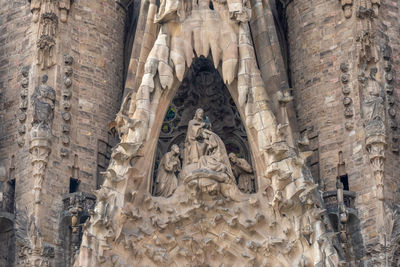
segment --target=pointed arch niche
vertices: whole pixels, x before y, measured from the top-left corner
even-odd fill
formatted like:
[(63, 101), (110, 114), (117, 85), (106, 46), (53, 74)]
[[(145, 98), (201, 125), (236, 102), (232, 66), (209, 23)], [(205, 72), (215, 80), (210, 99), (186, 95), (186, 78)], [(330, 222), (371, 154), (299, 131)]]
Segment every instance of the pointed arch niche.
[[(238, 157), (246, 160), (251, 166), (253, 161), (251, 150), (249, 146), (246, 130), (234, 100), (219, 73), (214, 67), (213, 62), (202, 56), (194, 59), (192, 64), (171, 102), (166, 112), (159, 135), (153, 168), (150, 190), (153, 196), (155, 193), (155, 186), (159, 164), (162, 156), (171, 151), (171, 147), (175, 144), (179, 147), (181, 152), (180, 161), (183, 162), (183, 158), (184, 144), (187, 132), (188, 122), (192, 120), (195, 113), (198, 108), (203, 108), (205, 115), (209, 118), (211, 125), (211, 130), (219, 136), (224, 142), (227, 154), (233, 153)], [(257, 192), (257, 183), (255, 177), (255, 170), (252, 166), (253, 170), (253, 179), (249, 181), (252, 193)], [(237, 185), (239, 177), (235, 177)]]

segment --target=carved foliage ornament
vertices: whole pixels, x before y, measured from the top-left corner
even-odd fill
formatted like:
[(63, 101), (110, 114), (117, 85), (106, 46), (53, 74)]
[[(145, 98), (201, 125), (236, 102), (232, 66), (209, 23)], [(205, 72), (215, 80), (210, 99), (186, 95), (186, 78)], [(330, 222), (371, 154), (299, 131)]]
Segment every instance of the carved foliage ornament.
[[(96, 193), (98, 202), (83, 234), (82, 246), (75, 266), (85, 266), (89, 258), (93, 265), (103, 263), (112, 266), (135, 264), (154, 266), (222, 265), (237, 266), (280, 266), (338, 265), (338, 257), (321, 218), (324, 211), (316, 203), (321, 203), (314, 191), (316, 187), (304, 164), (310, 152), (298, 153), (286, 143), (288, 124), (277, 124), (274, 114), (267, 104), (269, 100), (258, 68), (246, 18), (249, 14), (249, 3), (233, 0), (212, 2), (201, 0), (197, 2), (173, 0), (165, 0), (160, 2), (160, 9), (156, 19), (162, 25), (157, 39), (146, 60), (142, 81), (127, 116), (119, 115), (117, 124), (122, 137), (121, 142), (114, 148), (103, 186)], [(208, 57), (211, 51), (214, 67), (221, 70), (223, 81), (234, 96), (248, 133), (254, 156), (259, 189), (256, 194), (244, 194), (237, 187), (223, 140), (213, 130), (214, 126), (209, 124), (201, 111), (192, 113), (184, 142), (182, 170), (179, 175), (183, 182), (169, 198), (151, 196), (150, 191), (151, 172), (156, 146), (155, 136), (159, 134), (165, 112), (188, 68), (192, 65), (193, 59), (201, 56)], [(178, 162), (171, 157), (168, 162), (176, 162), (171, 166), (179, 166)], [(212, 123), (218, 127), (218, 121)]]

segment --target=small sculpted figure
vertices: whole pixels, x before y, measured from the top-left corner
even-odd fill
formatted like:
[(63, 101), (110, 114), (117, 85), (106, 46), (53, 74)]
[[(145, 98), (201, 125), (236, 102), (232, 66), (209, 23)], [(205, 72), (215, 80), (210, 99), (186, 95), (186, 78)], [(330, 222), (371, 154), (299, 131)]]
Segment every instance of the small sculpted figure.
[(242, 192), (247, 193), (251, 193), (255, 192), (255, 188), (253, 170), (251, 166), (245, 159), (239, 158), (233, 153), (230, 153), (229, 156), (230, 161), (232, 165), (232, 169), (234, 174), (237, 179), (238, 185), (238, 187)]
[(181, 171), (181, 163), (179, 159), (180, 150), (178, 146), (175, 144), (171, 146), (171, 151), (166, 153), (161, 159), (158, 171), (155, 185), (154, 194), (157, 196), (165, 197), (169, 197), (173, 194), (176, 189), (178, 185), (178, 181), (175, 173)]
[(45, 75), (42, 78), (42, 85), (36, 87), (34, 92), (31, 98), (34, 108), (33, 124), (39, 124), (50, 125), (53, 119), (53, 112), (55, 103), (56, 93), (54, 89), (46, 84), (49, 76)]
[(198, 162), (201, 156), (205, 155), (205, 144), (203, 141), (205, 136), (204, 131), (206, 124), (204, 121), (204, 110), (200, 108), (196, 110), (195, 115), (193, 119), (189, 121), (188, 126), (187, 134), (185, 144), (186, 142), (186, 150), (185, 161), (189, 164)]

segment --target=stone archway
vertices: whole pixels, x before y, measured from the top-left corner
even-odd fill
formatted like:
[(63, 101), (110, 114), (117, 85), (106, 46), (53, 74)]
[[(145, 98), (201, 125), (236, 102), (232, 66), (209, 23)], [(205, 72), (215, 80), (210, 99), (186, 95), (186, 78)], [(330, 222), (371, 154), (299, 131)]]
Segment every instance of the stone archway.
[[(214, 67), (212, 61), (202, 57), (194, 59), (192, 64), (176, 94), (172, 100), (166, 113), (161, 127), (160, 136), (156, 152), (151, 191), (154, 195), (154, 182), (155, 184), (159, 164), (162, 156), (171, 150), (171, 146), (175, 144), (179, 146), (181, 153), (179, 157), (182, 163), (186, 134), (189, 122), (193, 117), (197, 108), (202, 108), (210, 121), (212, 130), (223, 140), (226, 150), (228, 154), (233, 153), (245, 164), (251, 168), (252, 156), (247, 138), (247, 134), (236, 105), (217, 70)], [(253, 171), (247, 175), (240, 175), (243, 171), (239, 168), (235, 169), (236, 174), (235, 178), (240, 190), (247, 193), (253, 193), (257, 190)]]
[[(321, 218), (324, 211), (314, 183), (304, 163), (310, 152), (300, 153), (287, 142), (288, 123), (278, 124), (258, 68), (248, 25), (250, 14), (250, 2), (230, 0), (224, 2), (212, 1), (212, 10), (209, 0), (190, 1), (166, 0), (161, 2), (155, 22), (162, 24), (157, 39), (146, 60), (142, 82), (136, 94), (128, 95), (116, 120), (116, 126), (122, 141), (114, 148), (110, 165), (104, 174), (106, 178), (102, 188), (96, 192), (97, 202), (93, 215), (85, 227), (79, 259), (75, 266), (93, 266), (98, 263), (104, 263), (108, 266), (136, 264), (154, 266), (220, 265), (239, 266), (285, 266), (338, 265), (338, 257), (327, 234)], [(150, 191), (156, 151), (164, 118), (169, 106), (194, 59), (202, 56), (211, 58), (238, 109), (247, 133), (257, 175), (259, 190), (254, 194), (242, 194), (230, 178), (227, 154), (220, 138), (213, 131), (206, 132), (214, 143), (210, 147), (215, 148), (205, 160), (205, 166), (189, 161), (187, 165), (192, 167), (183, 178), (183, 182), (169, 198), (151, 196)], [(278, 99), (283, 110), (292, 97), (283, 91)], [(216, 171), (209, 166), (225, 163), (225, 170)], [(214, 152), (225, 158), (219, 161), (214, 158)], [(204, 121), (200, 111), (197, 119), (200, 124)]]

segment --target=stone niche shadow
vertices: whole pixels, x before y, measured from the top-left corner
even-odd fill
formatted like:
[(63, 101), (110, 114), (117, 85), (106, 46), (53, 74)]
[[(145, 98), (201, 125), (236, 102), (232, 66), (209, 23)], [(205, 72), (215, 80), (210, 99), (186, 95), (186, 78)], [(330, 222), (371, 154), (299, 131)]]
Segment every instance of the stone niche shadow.
[[(180, 161), (183, 162), (183, 157), (184, 145), (189, 121), (193, 119), (195, 113), (198, 108), (202, 108), (205, 114), (209, 119), (212, 131), (218, 135), (223, 141), (226, 148), (227, 154), (234, 153), (237, 157), (245, 159), (252, 166), (252, 156), (248, 142), (247, 134), (238, 110), (230, 94), (219, 73), (214, 67), (213, 62), (203, 56), (195, 58), (191, 66), (177, 91), (168, 108), (163, 121), (157, 146), (151, 184), (150, 188), (152, 195), (155, 195), (154, 186), (156, 182), (158, 169), (162, 156), (171, 150), (172, 145), (177, 144), (181, 150)], [(257, 179), (252, 180), (253, 188), (252, 193), (257, 193)], [(253, 174), (255, 177), (255, 169), (253, 166)], [(178, 181), (179, 186), (183, 181)], [(236, 177), (236, 183), (238, 183), (238, 177)]]

